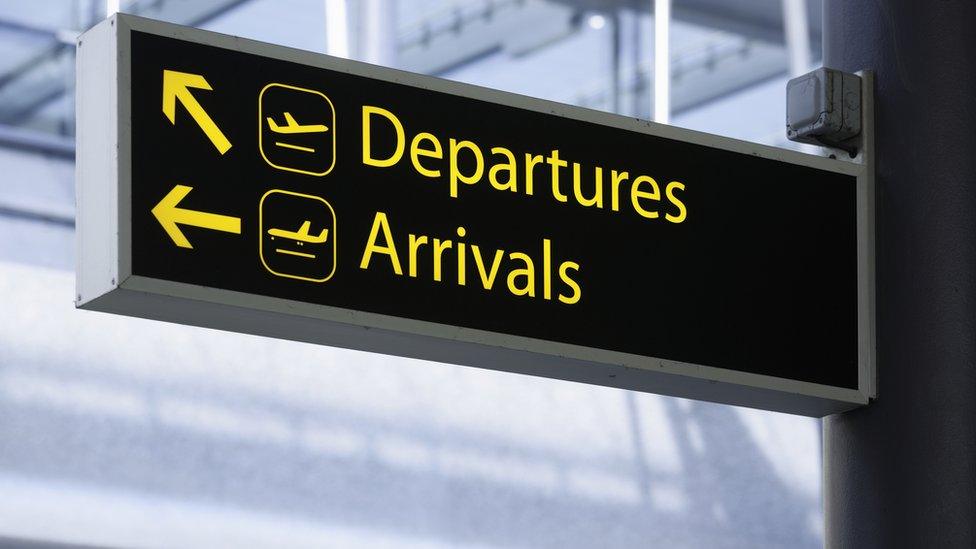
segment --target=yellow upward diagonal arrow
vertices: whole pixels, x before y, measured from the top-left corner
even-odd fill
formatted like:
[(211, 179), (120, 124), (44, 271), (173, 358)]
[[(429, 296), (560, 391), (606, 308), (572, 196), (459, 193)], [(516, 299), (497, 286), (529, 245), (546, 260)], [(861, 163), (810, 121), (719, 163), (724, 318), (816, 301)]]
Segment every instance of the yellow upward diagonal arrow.
[(193, 248), (178, 226), (179, 224), (238, 234), (241, 233), (241, 218), (196, 211), (177, 207), (183, 198), (192, 191), (192, 187), (177, 184), (151, 211), (166, 232), (178, 247)]
[(191, 93), (189, 88), (212, 90), (212, 88), (202, 75), (163, 70), (162, 110), (171, 123), (175, 124), (176, 100), (180, 101), (194, 120), (198, 124), (220, 153), (223, 154), (231, 148), (231, 144), (225, 136)]

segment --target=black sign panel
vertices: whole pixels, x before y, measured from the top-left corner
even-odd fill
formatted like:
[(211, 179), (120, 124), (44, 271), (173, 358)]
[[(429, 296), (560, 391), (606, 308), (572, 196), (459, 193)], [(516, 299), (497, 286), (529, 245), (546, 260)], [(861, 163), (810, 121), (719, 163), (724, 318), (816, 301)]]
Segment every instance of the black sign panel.
[[(863, 138), (864, 153), (854, 162), (812, 156), (129, 16), (116, 15), (86, 32), (79, 40), (77, 98), (77, 307), (247, 333), (823, 417), (864, 404), (874, 395), (873, 186), (870, 132)], [(863, 85), (865, 128), (871, 129), (870, 74)]]
[(858, 275), (855, 177), (630, 130), (134, 31), (131, 36), (131, 267), (134, 275), (738, 371), (852, 389), (858, 388)]

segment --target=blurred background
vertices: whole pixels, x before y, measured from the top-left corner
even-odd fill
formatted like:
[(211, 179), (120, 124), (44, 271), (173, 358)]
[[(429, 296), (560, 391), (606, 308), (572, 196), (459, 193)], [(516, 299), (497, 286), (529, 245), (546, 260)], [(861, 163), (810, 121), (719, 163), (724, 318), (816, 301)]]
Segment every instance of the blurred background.
[(785, 81), (819, 63), (821, 0), (0, 0), (0, 547), (327, 547), (356, 548), (537, 547), (802, 548), (822, 546), (820, 420), (214, 331), (74, 310), (74, 46), (78, 34), (117, 10), (183, 24), (728, 136), (785, 147)]

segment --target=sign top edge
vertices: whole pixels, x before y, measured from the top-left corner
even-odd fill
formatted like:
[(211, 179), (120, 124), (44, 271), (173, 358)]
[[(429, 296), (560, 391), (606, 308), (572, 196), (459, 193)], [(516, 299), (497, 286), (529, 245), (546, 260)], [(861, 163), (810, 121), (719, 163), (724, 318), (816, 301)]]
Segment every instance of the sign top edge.
[(373, 78), (394, 83), (513, 107), (605, 126), (762, 158), (849, 176), (861, 176), (864, 172), (864, 166), (860, 164), (673, 126), (524, 95), (332, 56), (325, 54), (161, 21), (130, 14), (118, 13), (102, 23), (118, 21), (119, 31), (135, 31), (184, 40), (200, 44)]

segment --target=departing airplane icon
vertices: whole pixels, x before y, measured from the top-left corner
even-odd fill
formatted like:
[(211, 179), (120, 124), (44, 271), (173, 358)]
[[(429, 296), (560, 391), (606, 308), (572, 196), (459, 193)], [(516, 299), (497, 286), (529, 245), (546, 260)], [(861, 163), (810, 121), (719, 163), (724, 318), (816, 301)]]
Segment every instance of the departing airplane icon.
[(305, 125), (299, 124), (289, 112), (283, 112), (286, 123), (284, 126), (279, 126), (271, 116), (266, 118), (271, 131), (277, 133), (286, 134), (322, 133), (328, 131), (328, 126), (321, 124), (313, 124)]
[(335, 138), (338, 131), (334, 108), (329, 98), (321, 92), (280, 83), (270, 83), (261, 90), (258, 99), (258, 142), (260, 153), (265, 162), (276, 169), (315, 176), (323, 176), (330, 173), (335, 164)]

